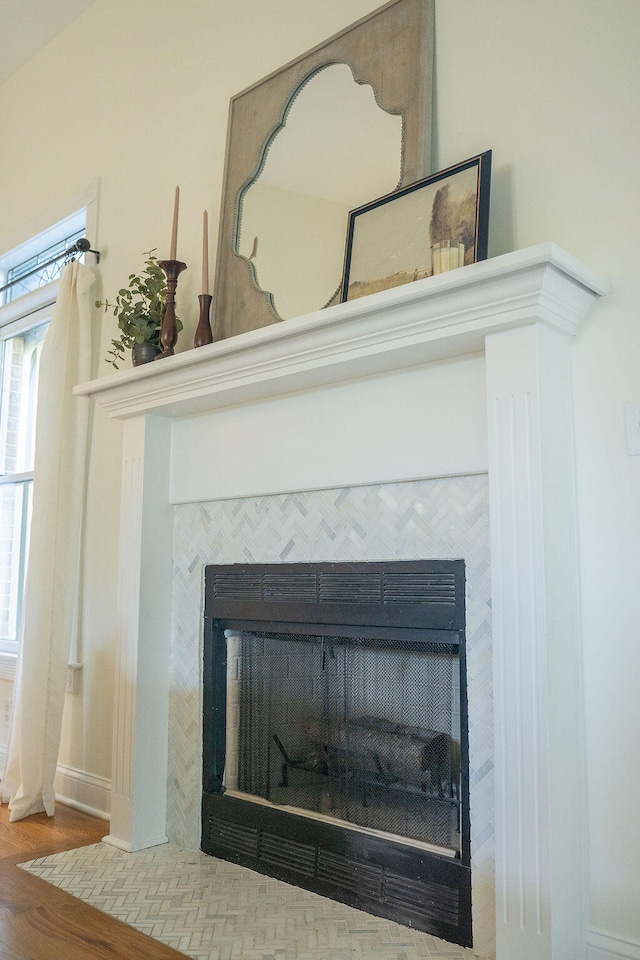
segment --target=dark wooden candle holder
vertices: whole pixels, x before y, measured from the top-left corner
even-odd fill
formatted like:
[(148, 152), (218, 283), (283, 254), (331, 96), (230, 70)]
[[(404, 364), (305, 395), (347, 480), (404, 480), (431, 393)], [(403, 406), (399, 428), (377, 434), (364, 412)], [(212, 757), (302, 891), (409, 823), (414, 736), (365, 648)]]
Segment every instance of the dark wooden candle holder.
[(199, 347), (213, 342), (213, 336), (210, 323), (210, 309), (212, 301), (212, 296), (207, 294), (200, 294), (198, 298), (200, 306), (200, 312), (199, 319), (194, 338), (194, 347)]
[(167, 302), (164, 316), (160, 331), (160, 342), (164, 351), (155, 359), (160, 359), (174, 354), (174, 348), (177, 341), (177, 328), (175, 310), (175, 295), (179, 274), (187, 268), (186, 263), (176, 260), (165, 260), (160, 262), (160, 266), (167, 276)]

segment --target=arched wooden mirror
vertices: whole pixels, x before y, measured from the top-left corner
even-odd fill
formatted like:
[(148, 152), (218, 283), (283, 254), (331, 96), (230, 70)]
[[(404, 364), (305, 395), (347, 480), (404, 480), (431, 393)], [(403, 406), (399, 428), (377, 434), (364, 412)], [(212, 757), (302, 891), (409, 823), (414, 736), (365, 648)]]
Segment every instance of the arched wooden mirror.
[(373, 198), (393, 191), (401, 182), (402, 118), (379, 109), (372, 87), (355, 83), (348, 64), (332, 64), (313, 74), (298, 90), (290, 104), (285, 121), (269, 142), (261, 171), (240, 196), (235, 251), (251, 262), (257, 286), (271, 296), (271, 304), (278, 319), (287, 319), (320, 309), (337, 296), (342, 271), (343, 253), (349, 210)]
[(433, 0), (392, 0), (364, 19), (237, 96), (231, 102), (214, 297), (214, 335), (217, 340), (316, 310), (339, 298), (348, 211), (429, 173), (433, 31)]

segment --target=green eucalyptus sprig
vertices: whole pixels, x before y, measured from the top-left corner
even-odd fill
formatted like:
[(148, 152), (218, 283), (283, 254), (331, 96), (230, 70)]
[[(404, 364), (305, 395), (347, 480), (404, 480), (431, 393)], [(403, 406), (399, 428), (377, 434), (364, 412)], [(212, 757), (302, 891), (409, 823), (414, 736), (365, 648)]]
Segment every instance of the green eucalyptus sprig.
[[(111, 340), (112, 346), (105, 361), (118, 368), (118, 363), (124, 358), (125, 352), (136, 344), (148, 342), (160, 348), (160, 330), (166, 307), (167, 295), (167, 277), (154, 254), (155, 250), (145, 252), (145, 266), (140, 274), (129, 274), (129, 287), (120, 289), (113, 303), (106, 301), (95, 300), (95, 307), (104, 308), (105, 312), (111, 310), (118, 319), (118, 326), (121, 331), (120, 338)], [(178, 333), (182, 328), (182, 323), (176, 318)]]

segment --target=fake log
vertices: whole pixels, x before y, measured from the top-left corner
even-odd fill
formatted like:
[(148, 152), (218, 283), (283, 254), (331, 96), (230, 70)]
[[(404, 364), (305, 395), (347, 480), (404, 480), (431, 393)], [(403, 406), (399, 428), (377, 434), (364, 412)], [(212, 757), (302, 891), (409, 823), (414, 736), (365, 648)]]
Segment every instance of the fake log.
[[(320, 772), (319, 767), (330, 776), (342, 776), (361, 777), (388, 785), (405, 785), (418, 787), (428, 793), (457, 799), (460, 768), (458, 743), (448, 734), (419, 727), (394, 723), (385, 719), (373, 717), (361, 717), (345, 722), (324, 719), (310, 720), (305, 723), (305, 731), (313, 743), (307, 762), (298, 765)], [(319, 758), (326, 758), (323, 764), (319, 764)]]

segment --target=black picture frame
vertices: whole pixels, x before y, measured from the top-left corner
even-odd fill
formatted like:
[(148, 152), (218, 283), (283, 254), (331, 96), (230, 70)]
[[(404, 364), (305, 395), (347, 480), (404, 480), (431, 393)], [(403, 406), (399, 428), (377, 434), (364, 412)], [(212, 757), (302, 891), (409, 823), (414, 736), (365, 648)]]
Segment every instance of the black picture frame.
[(492, 151), (488, 150), (353, 210), (349, 213), (342, 286), (342, 302), (350, 300), (487, 258), (490, 187)]

